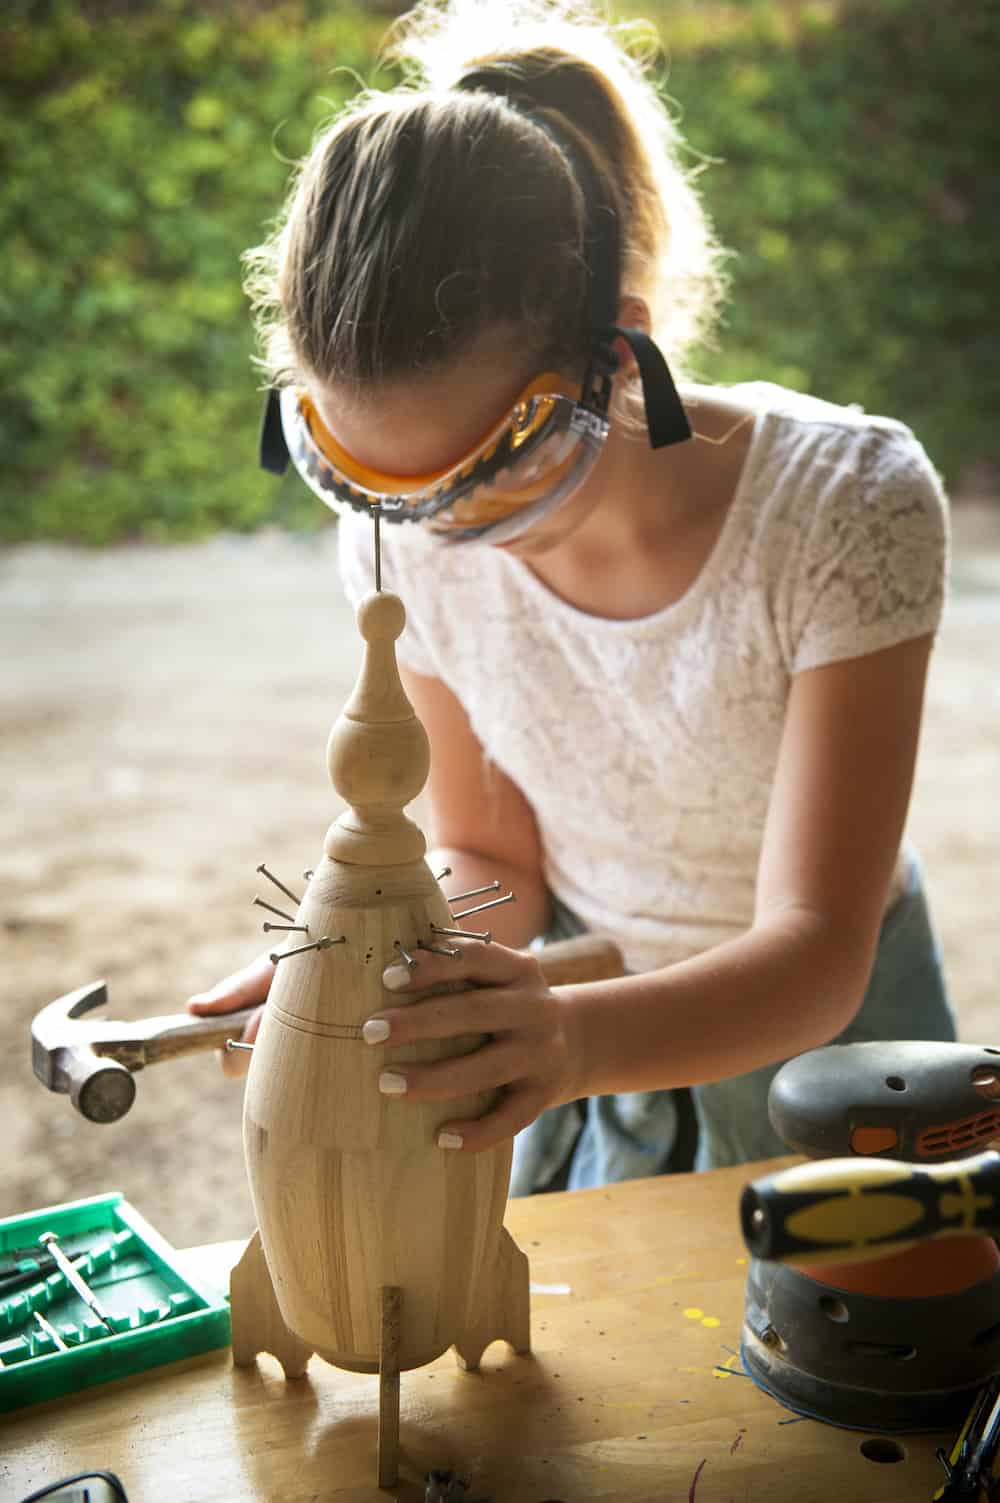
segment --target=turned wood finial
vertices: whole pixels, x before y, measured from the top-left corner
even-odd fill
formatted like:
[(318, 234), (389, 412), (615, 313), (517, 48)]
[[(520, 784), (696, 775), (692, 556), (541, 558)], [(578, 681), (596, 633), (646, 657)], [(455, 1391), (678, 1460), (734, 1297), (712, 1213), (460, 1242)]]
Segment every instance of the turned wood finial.
[(398, 595), (379, 591), (365, 596), (356, 613), (357, 625), (366, 645), (363, 663), (355, 688), (331, 732), (327, 749), (327, 762), (332, 784), (349, 806), (328, 830), (324, 850), (330, 859), (361, 865), (397, 864), (421, 859), (427, 847), (421, 830), (401, 812), (421, 792), (429, 772), (430, 753), (426, 734), (407, 697), (399, 676), (394, 645), (405, 624), (405, 610)]

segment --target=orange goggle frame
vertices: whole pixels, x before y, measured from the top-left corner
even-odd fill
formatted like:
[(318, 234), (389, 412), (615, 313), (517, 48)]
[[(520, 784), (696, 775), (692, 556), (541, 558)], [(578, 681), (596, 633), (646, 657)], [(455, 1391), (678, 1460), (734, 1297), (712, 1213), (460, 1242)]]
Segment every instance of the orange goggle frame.
[(510, 540), (573, 495), (592, 469), (607, 437), (609, 421), (605, 411), (580, 401), (580, 387), (551, 372), (535, 379), (519, 396), (512, 408), (461, 460), (442, 470), (426, 475), (392, 476), (366, 467), (347, 452), (325, 426), (308, 394), (288, 387), (280, 392), (280, 413), (285, 442), (296, 469), (316, 496), (336, 510), (349, 508), (379, 515), (391, 521), (423, 521), (434, 531), (455, 541), (488, 536), (491, 543)]

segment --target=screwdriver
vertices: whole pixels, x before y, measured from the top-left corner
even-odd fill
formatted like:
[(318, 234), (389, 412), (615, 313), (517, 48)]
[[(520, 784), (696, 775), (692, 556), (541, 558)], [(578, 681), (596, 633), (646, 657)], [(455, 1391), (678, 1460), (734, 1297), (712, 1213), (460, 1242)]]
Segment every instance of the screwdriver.
[(82, 1278), (60, 1247), (55, 1233), (48, 1231), (40, 1236), (38, 1240), (50, 1253), (65, 1278), (79, 1298), (85, 1303), (112, 1334), (118, 1334), (109, 1314)]
[(1000, 1232), (1000, 1154), (992, 1150), (968, 1158), (933, 1166), (915, 1165), (901, 1161), (859, 1157), (821, 1160), (799, 1165), (756, 1180), (744, 1189), (740, 1209), (744, 1242), (756, 1258), (813, 1264), (848, 1261), (851, 1256), (873, 1256), (925, 1238)]
[(1000, 1376), (994, 1376), (979, 1393), (962, 1430), (949, 1456), (941, 1448), (936, 1454), (944, 1466), (948, 1481), (933, 1494), (937, 1503), (978, 1503), (984, 1492), (989, 1499), (995, 1497), (994, 1465), (1000, 1446)]

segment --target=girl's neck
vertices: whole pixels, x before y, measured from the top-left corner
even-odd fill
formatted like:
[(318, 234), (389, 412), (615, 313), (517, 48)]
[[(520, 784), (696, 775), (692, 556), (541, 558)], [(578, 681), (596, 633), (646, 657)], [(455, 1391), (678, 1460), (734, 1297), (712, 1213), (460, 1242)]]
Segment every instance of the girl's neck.
[(586, 514), (558, 542), (541, 552), (522, 550), (523, 559), (546, 587), (582, 612), (611, 619), (639, 619), (675, 603), (689, 590), (708, 560), (722, 530), (743, 469), (751, 439), (753, 412), (722, 395), (701, 397), (691, 411), (694, 430), (705, 436), (681, 445), (653, 452), (644, 438), (629, 437), (614, 429), (590, 484), (598, 493), (580, 498)]

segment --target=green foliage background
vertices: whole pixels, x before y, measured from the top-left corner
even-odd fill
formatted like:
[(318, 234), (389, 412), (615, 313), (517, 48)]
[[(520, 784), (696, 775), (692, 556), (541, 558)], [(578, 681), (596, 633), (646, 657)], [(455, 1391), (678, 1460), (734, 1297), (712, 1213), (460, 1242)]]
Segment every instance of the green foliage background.
[[(391, 82), (372, 70), (387, 13), (317, 0), (152, 0), (115, 6), (92, 0), (9, 0), (0, 27), (0, 225), (4, 273), (0, 280), (0, 444), (0, 537), (110, 541), (130, 537), (183, 538), (219, 528), (251, 529), (267, 522), (318, 527), (328, 515), (293, 476), (278, 484), (255, 469), (258, 399), (250, 329), (240, 285), (240, 251), (259, 239), (282, 197), (289, 161), (304, 152), (316, 126), (363, 81)], [(712, 160), (701, 182), (724, 242), (733, 249), (731, 305), (716, 351), (705, 354), (700, 373), (726, 381), (764, 377), (901, 417), (912, 424), (953, 486), (977, 466), (1000, 464), (996, 291), (1000, 222), (991, 181), (1000, 152), (996, 85), (1000, 8), (989, 0), (730, 0), (657, 0), (634, 9), (656, 22), (664, 49), (658, 66), (693, 148)]]

